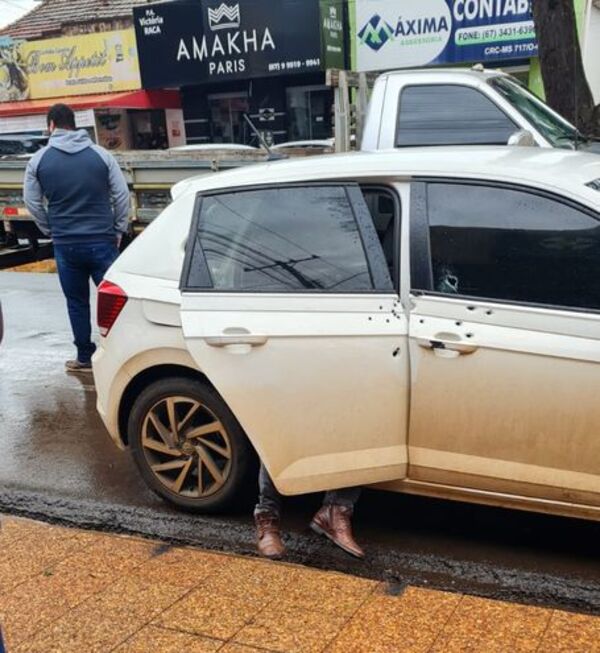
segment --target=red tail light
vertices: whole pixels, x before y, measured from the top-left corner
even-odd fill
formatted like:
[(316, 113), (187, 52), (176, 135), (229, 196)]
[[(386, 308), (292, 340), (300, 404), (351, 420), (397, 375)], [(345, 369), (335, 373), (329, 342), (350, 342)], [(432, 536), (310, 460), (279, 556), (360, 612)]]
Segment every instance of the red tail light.
[(4, 216), (11, 217), (18, 216), (19, 212), (17, 208), (11, 207), (4, 207), (3, 212)]
[(104, 280), (98, 288), (97, 315), (97, 320), (99, 329), (101, 336), (106, 337), (115, 323), (121, 312), (128, 300), (126, 293), (117, 285), (108, 281)]

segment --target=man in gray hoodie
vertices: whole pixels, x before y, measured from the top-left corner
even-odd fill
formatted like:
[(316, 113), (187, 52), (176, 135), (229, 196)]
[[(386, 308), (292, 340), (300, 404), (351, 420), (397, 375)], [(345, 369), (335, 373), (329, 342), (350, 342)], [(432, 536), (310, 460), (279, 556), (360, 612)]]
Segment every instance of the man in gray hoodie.
[(78, 358), (66, 362), (66, 370), (77, 372), (91, 372), (91, 358), (95, 350), (91, 337), (90, 277), (97, 286), (118, 255), (118, 250), (123, 234), (127, 231), (130, 203), (129, 190), (121, 169), (112, 155), (92, 142), (85, 130), (76, 131), (74, 114), (70, 107), (58, 103), (49, 110), (47, 121), (51, 135), (48, 145), (33, 156), (26, 169), (24, 195), (27, 207), (41, 231), (52, 238), (61, 286), (65, 295)]

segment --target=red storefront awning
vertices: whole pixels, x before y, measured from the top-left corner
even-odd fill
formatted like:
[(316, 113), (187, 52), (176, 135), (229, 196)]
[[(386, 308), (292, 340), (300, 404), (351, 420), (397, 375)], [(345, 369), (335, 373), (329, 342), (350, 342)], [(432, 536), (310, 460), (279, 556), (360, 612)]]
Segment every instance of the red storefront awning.
[(0, 103), (0, 117), (18, 116), (44, 114), (53, 104), (64, 103), (76, 110), (107, 108), (134, 109), (176, 109), (181, 108), (181, 101), (179, 91), (167, 90), (149, 91), (140, 90), (134, 91), (103, 94), (54, 98), (16, 102)]

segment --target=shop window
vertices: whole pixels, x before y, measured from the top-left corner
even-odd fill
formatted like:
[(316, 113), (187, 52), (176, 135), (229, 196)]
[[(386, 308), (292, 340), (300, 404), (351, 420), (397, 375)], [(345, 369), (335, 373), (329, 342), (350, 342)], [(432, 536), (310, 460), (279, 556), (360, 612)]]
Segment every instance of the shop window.
[(295, 87), (287, 89), (288, 117), (288, 140), (292, 141), (303, 140), (320, 140), (332, 138), (332, 113), (333, 95), (331, 89), (318, 87)]
[(244, 119), (244, 114), (249, 113), (249, 101), (246, 94), (225, 93), (210, 95), (208, 98), (211, 122), (212, 142), (217, 143), (226, 143), (249, 144), (250, 137), (248, 125)]
[(96, 110), (96, 125), (98, 137), (98, 141), (101, 146), (109, 150), (128, 150), (132, 148), (131, 129), (129, 117), (127, 111), (123, 109), (107, 109)]
[(148, 111), (131, 111), (130, 115), (131, 119), (132, 133), (134, 148), (143, 150), (152, 149), (164, 149), (168, 148), (168, 137), (166, 128), (165, 115), (163, 110), (152, 110)]

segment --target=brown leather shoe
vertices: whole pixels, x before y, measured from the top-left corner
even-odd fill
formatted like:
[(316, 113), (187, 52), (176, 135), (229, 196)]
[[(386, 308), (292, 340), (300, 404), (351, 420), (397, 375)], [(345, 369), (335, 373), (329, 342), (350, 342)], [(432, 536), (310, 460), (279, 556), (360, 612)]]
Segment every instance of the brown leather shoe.
[(313, 518), (311, 525), (312, 530), (319, 534), (327, 537), (335, 544), (351, 555), (362, 559), (365, 555), (363, 549), (358, 545), (353, 536), (351, 523), (352, 509), (344, 506), (334, 505), (324, 505)]
[(74, 360), (69, 360), (65, 362), (65, 368), (67, 372), (84, 373), (92, 373), (92, 367), (91, 362), (83, 363), (76, 359)]
[(259, 554), (264, 557), (272, 559), (281, 559), (285, 553), (285, 547), (282, 541), (279, 525), (279, 519), (277, 515), (267, 512), (255, 514), (255, 520), (257, 531), (257, 546)]

